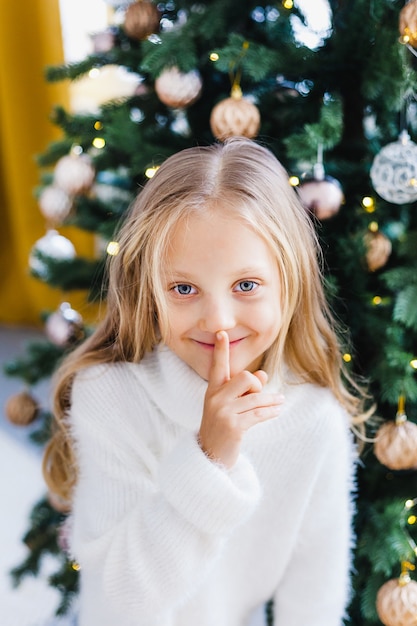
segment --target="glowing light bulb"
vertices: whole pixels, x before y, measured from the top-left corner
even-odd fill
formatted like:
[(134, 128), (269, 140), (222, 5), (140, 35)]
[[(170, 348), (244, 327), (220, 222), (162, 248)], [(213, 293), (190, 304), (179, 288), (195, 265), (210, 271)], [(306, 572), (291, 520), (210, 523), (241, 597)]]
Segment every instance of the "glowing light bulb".
[(382, 298), (379, 296), (374, 296), (372, 299), (372, 304), (376, 306), (380, 305), (382, 302)]
[(94, 124), (94, 129), (97, 130), (101, 130), (103, 128), (103, 124), (99, 121), (96, 121)]
[(119, 243), (115, 241), (110, 241), (107, 246), (106, 248), (106, 252), (111, 256), (114, 256), (118, 254), (119, 250)]
[(377, 232), (379, 228), (378, 223), (375, 221), (369, 223), (368, 228), (371, 232)]
[(296, 176), (290, 176), (289, 181), (290, 185), (294, 187), (298, 186), (300, 182), (299, 178)]
[(362, 198), (362, 205), (366, 212), (371, 213), (375, 211), (376, 207), (375, 208), (375, 203), (373, 198), (368, 196), (366, 196)]
[(346, 353), (342, 355), (344, 356), (342, 357), (345, 362), (348, 363), (352, 361), (352, 355), (350, 353)]
[(151, 178), (153, 177), (159, 168), (159, 166), (153, 166), (148, 168), (147, 168), (145, 172), (145, 176), (150, 179)]
[(92, 142), (92, 144), (95, 148), (100, 149), (104, 148), (104, 147), (106, 143), (104, 139), (99, 137), (96, 137)]
[(293, 1), (291, 0), (283, 0), (282, 4), (285, 9), (292, 9), (293, 7)]
[(219, 58), (219, 54), (215, 52), (212, 52), (210, 55), (210, 60), (214, 62), (218, 60)]
[(88, 74), (90, 78), (98, 78), (100, 75), (100, 71), (98, 68), (94, 68), (90, 70)]
[(417, 517), (414, 515), (410, 515), (407, 520), (407, 523), (410, 525), (412, 525), (416, 523), (417, 519)]
[(412, 359), (410, 362), (410, 366), (415, 369), (417, 369), (417, 357), (416, 359)]

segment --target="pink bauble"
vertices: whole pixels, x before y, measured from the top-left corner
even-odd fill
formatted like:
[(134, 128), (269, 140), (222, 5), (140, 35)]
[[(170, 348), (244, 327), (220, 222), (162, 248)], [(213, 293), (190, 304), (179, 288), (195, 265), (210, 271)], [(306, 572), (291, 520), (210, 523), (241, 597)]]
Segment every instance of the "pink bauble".
[(95, 53), (104, 53), (109, 51), (113, 49), (115, 44), (116, 38), (115, 33), (113, 29), (109, 28), (109, 29), (91, 34), (91, 39), (93, 43), (93, 49)]
[(59, 159), (54, 170), (54, 184), (62, 189), (69, 195), (74, 195), (85, 194), (90, 190), (95, 178), (95, 170), (89, 156), (84, 154), (79, 155), (71, 154)]
[(320, 220), (325, 220), (330, 218), (337, 214), (344, 200), (344, 195), (339, 182), (330, 176), (326, 176), (322, 179), (316, 179), (312, 178), (301, 181), (297, 189), (300, 199), (305, 208), (313, 214)]
[(82, 338), (84, 334), (83, 323), (82, 317), (78, 312), (71, 308), (70, 303), (63, 302), (56, 312), (52, 313), (48, 318), (45, 325), (45, 332), (49, 340), (56, 345), (61, 347), (65, 347)]
[(202, 88), (202, 81), (200, 73), (196, 70), (185, 73), (181, 72), (178, 68), (174, 66), (167, 69), (162, 72), (155, 81), (155, 90), (160, 100), (167, 106), (174, 108), (184, 108), (189, 106), (195, 102), (200, 96)]

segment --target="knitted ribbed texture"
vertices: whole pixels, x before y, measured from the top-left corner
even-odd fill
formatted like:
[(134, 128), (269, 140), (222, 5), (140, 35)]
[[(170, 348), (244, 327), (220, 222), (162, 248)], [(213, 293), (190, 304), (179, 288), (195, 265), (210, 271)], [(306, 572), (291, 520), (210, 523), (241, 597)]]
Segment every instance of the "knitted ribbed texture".
[(137, 364), (114, 364), (97, 366), (78, 374), (73, 389), (71, 420), (80, 469), (72, 517), (72, 552), (81, 565), (80, 626), (245, 626), (251, 611), (272, 596), (276, 601), (276, 626), (340, 626), (348, 594), (352, 477), (354, 464), (347, 417), (328, 390), (304, 384), (284, 387), (285, 403), (279, 418), (255, 426), (245, 434), (242, 453), (232, 470), (226, 470), (209, 460), (197, 445), (197, 436), (207, 384), (166, 348), (160, 348)]

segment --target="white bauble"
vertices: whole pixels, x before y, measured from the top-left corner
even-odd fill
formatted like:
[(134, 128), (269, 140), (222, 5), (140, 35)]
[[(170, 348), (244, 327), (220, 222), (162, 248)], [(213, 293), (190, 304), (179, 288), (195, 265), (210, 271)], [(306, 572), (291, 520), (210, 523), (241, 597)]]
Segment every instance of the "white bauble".
[(160, 100), (166, 105), (172, 108), (184, 108), (191, 105), (197, 100), (201, 93), (202, 87), (202, 81), (200, 73), (196, 70), (185, 73), (181, 72), (177, 67), (173, 66), (163, 71), (155, 81), (155, 90)]
[(74, 246), (70, 240), (59, 234), (56, 230), (51, 229), (47, 231), (46, 235), (39, 239), (32, 248), (29, 258), (29, 268), (39, 276), (45, 278), (48, 272), (47, 267), (36, 255), (37, 252), (52, 259), (59, 260), (72, 260), (76, 255), (76, 251)]
[(56, 164), (54, 170), (54, 184), (62, 189), (70, 195), (86, 194), (91, 189), (96, 173), (89, 156), (84, 154), (79, 155), (71, 153), (60, 158)]
[(386, 201), (396, 204), (410, 203), (417, 200), (417, 145), (412, 142), (408, 134), (405, 130), (400, 133), (398, 140), (385, 146), (376, 156), (373, 162), (370, 172), (371, 181), (376, 192)]
[(41, 213), (46, 219), (54, 224), (59, 225), (66, 219), (70, 212), (72, 207), (72, 199), (64, 190), (55, 186), (51, 185), (44, 188), (42, 191), (38, 201)]

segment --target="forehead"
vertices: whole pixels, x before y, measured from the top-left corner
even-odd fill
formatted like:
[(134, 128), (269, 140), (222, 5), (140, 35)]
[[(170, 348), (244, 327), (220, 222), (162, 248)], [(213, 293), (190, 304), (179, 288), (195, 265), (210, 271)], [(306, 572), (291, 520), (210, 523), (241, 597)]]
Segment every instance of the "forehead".
[(193, 213), (182, 220), (175, 226), (171, 234), (165, 254), (165, 272), (180, 269), (188, 272), (194, 267), (221, 268), (222, 264), (229, 267), (241, 267), (263, 265), (272, 263), (276, 265), (276, 256), (263, 237), (248, 223), (240, 216), (221, 211), (221, 206), (213, 210)]

